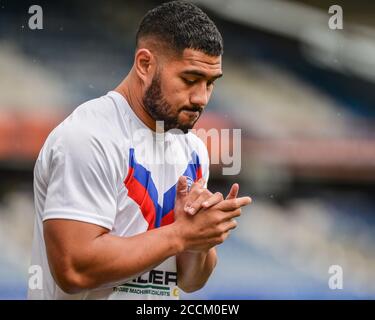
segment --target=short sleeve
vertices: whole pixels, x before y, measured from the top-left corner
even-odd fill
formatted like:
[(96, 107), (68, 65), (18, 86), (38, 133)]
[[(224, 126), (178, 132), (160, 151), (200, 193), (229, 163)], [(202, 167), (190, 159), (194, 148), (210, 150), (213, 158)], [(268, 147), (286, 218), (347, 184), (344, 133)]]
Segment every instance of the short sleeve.
[(106, 143), (97, 137), (83, 130), (78, 130), (66, 129), (59, 137), (50, 151), (49, 158), (48, 184), (44, 211), (42, 214), (43, 221), (50, 219), (68, 219), (81, 221), (96, 224), (111, 230), (113, 226), (116, 214), (117, 196), (116, 167), (115, 158), (111, 156), (110, 143)]

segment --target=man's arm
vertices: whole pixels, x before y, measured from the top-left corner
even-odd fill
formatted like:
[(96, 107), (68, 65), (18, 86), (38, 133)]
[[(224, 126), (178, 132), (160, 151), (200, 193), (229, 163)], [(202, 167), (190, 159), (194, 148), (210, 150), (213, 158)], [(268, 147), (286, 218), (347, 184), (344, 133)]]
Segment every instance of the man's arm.
[(193, 292), (202, 288), (205, 284), (210, 276), (216, 265), (217, 261), (216, 248), (212, 248), (207, 251), (201, 252), (183, 252), (177, 255), (176, 260), (177, 258), (178, 285), (183, 291), (188, 293)]
[(171, 225), (153, 230), (131, 237), (125, 238), (109, 234), (107, 229), (93, 224), (71, 220), (59, 219), (52, 219), (44, 222), (44, 234), (49, 264), (53, 277), (62, 290), (70, 294), (76, 293), (84, 289), (93, 289), (111, 282), (124, 281), (147, 271), (162, 262), (169, 257), (177, 254), (182, 251), (184, 246), (182, 238), (176, 234), (177, 227)]
[[(207, 251), (212, 247), (224, 241), (226, 234), (234, 225), (227, 220), (239, 216), (241, 207), (250, 203), (249, 197), (234, 199), (239, 201), (224, 200), (216, 206), (207, 209), (204, 215), (198, 214), (191, 216), (187, 214), (181, 214), (175, 222), (167, 226), (149, 231), (130, 237), (121, 237), (109, 234), (109, 230), (93, 224), (63, 219), (52, 219), (44, 221), (44, 235), (49, 263), (52, 274), (61, 289), (68, 293), (75, 293), (85, 289), (93, 289), (109, 283), (127, 280), (154, 267), (170, 257), (185, 251)], [(178, 186), (176, 202), (181, 203)]]
[[(181, 289), (186, 292), (193, 292), (202, 288), (205, 284), (212, 273), (217, 263), (217, 256), (215, 248), (211, 248), (207, 251), (192, 252), (186, 251), (178, 254), (176, 258), (177, 262), (178, 280), (178, 284)], [(195, 195), (198, 191), (203, 189), (202, 185), (198, 183), (195, 183), (192, 188), (191, 192), (188, 196), (196, 199), (194, 201), (186, 200), (190, 208), (194, 208), (193, 215), (196, 212), (201, 215), (205, 215), (205, 209), (209, 208), (223, 200), (222, 194), (216, 193), (215, 195), (204, 200), (203, 193), (199, 196)], [(234, 199), (238, 196), (239, 184), (233, 184), (226, 198), (226, 200)], [(236, 222), (231, 219), (232, 229), (236, 227)], [(229, 230), (223, 234), (223, 238), (228, 236)]]

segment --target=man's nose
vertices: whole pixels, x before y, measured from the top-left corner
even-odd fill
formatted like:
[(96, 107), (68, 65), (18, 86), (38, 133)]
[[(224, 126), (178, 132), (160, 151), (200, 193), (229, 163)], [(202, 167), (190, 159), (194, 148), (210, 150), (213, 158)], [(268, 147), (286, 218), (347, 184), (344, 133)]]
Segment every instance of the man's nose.
[(208, 104), (209, 96), (206, 86), (201, 86), (198, 88), (196, 88), (190, 97), (190, 101), (192, 105), (197, 105), (203, 108)]

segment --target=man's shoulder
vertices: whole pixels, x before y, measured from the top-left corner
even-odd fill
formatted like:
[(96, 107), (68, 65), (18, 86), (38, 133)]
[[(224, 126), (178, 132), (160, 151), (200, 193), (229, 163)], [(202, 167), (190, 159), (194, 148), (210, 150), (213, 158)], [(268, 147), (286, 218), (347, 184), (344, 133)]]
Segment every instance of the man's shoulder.
[(121, 134), (119, 122), (119, 115), (115, 103), (110, 99), (108, 95), (105, 95), (100, 97), (87, 101), (78, 106), (62, 123), (61, 128), (62, 133), (69, 132), (80, 134), (87, 137), (95, 137), (99, 139), (104, 139), (112, 137), (117, 138), (117, 135)]
[(93, 148), (104, 151), (112, 152), (122, 147), (126, 141), (119, 123), (118, 114), (113, 102), (105, 96), (87, 101), (80, 105), (52, 131), (46, 141), (45, 147), (50, 147), (54, 149), (82, 151), (82, 152), (88, 148)]
[(108, 132), (111, 128), (115, 128), (118, 121), (119, 114), (116, 105), (112, 99), (111, 99), (109, 94), (93, 99), (87, 101), (78, 106), (67, 119), (68, 121), (69, 117), (72, 124), (85, 127), (93, 126), (99, 131)]

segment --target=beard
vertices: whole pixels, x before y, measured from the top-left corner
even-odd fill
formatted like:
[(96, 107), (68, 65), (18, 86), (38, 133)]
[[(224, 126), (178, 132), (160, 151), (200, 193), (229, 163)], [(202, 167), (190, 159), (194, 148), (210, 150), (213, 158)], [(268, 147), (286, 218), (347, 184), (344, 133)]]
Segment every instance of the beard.
[[(160, 74), (157, 72), (153, 78), (151, 85), (147, 89), (144, 95), (143, 100), (143, 104), (146, 110), (152, 118), (156, 121), (164, 121), (164, 131), (168, 131), (172, 129), (180, 129), (184, 134), (188, 133), (188, 130), (192, 129), (202, 113), (204, 109), (199, 106), (190, 106), (182, 107), (175, 111), (172, 106), (167, 102), (164, 96), (161, 91), (161, 83)], [(179, 119), (179, 114), (185, 110), (198, 111), (199, 115), (194, 121), (184, 122)]]

